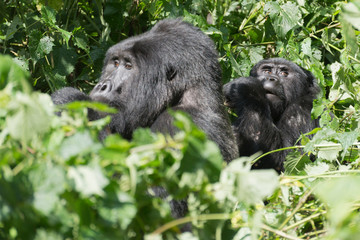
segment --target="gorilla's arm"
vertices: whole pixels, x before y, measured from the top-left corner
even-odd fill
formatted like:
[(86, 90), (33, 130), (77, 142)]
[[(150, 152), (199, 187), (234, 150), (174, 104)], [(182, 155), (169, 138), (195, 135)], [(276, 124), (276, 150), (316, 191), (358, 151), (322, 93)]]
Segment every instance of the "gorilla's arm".
[[(227, 105), (234, 110), (238, 117), (233, 124), (233, 127), (236, 139), (238, 143), (240, 156), (249, 156), (259, 151), (265, 153), (271, 150), (283, 147), (287, 137), (283, 135), (286, 134), (275, 125), (271, 116), (270, 108), (267, 100), (265, 96), (265, 91), (261, 83), (258, 79), (251, 77), (243, 77), (238, 79), (237, 79), (224, 86), (224, 93)], [(276, 152), (261, 159), (252, 167), (257, 168), (270, 168), (275, 167), (279, 171), (281, 171), (282, 160), (285, 156), (285, 153), (281, 152)]]
[(292, 146), (302, 133), (306, 133), (310, 131), (318, 126), (318, 120), (312, 120), (311, 116), (311, 112), (313, 100), (312, 96), (303, 96), (287, 106), (277, 124), (277, 126), (282, 133), (286, 136), (284, 146)]
[[(90, 97), (77, 89), (70, 87), (66, 87), (61, 89), (54, 92), (51, 96), (52, 100), (54, 104), (59, 105), (65, 104), (76, 101), (92, 101)], [(88, 117), (90, 121), (97, 120), (101, 118), (100, 114), (92, 109), (88, 109)]]
[(55, 92), (51, 95), (52, 101), (55, 103), (53, 104), (59, 105), (68, 103), (76, 101), (91, 101), (90, 97), (77, 89), (70, 87), (65, 87)]
[[(234, 157), (238, 155), (238, 149), (234, 142), (228, 140), (233, 138), (233, 132), (230, 125), (229, 119), (221, 117), (227, 114), (223, 105), (213, 103), (212, 101), (219, 102), (224, 102), (222, 94), (213, 94), (213, 99), (208, 99), (204, 102), (204, 98), (198, 96), (203, 96), (208, 94), (209, 90), (205, 89), (193, 89), (186, 92), (177, 106), (171, 107), (171, 111), (181, 111), (187, 113), (198, 127), (206, 133), (209, 139), (217, 143), (225, 161), (230, 162)], [(164, 110), (157, 118), (155, 122), (151, 125), (151, 129), (155, 132), (169, 133), (170, 135), (174, 135), (178, 130), (173, 123), (173, 117), (169, 114), (169, 110)]]

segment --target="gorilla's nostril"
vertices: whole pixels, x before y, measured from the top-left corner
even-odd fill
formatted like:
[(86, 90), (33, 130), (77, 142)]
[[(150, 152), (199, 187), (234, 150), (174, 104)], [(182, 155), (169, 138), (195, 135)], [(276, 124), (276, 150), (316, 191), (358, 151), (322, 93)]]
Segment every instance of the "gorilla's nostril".
[(112, 87), (111, 82), (109, 81), (105, 81), (107, 82), (104, 82), (100, 84), (99, 83), (98, 91), (101, 92), (110, 92)]
[(107, 87), (107, 85), (105, 84), (103, 85), (102, 86), (100, 90), (101, 91), (105, 91)]
[(120, 87), (119, 86), (116, 90), (117, 93), (120, 94), (122, 93), (122, 88)]

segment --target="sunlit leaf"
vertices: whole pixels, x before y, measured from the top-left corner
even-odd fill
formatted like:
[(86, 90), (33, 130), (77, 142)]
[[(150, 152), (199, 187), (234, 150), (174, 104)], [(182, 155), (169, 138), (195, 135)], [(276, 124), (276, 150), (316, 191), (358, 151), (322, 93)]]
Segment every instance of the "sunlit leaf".
[[(256, 204), (260, 202), (266, 197), (270, 196), (279, 185), (279, 178), (277, 173), (273, 170), (259, 170), (249, 171), (248, 167), (243, 165), (246, 158), (240, 158), (240, 159), (232, 161), (221, 173), (219, 184), (216, 184), (216, 190), (215, 194), (218, 199), (221, 200), (228, 198), (230, 199), (240, 201), (252, 205)], [(252, 158), (247, 158), (251, 161)]]
[(65, 187), (65, 172), (63, 168), (49, 164), (38, 164), (29, 174), (29, 179), (33, 185), (34, 191), (34, 197), (33, 201), (34, 207), (45, 214), (49, 214), (53, 210), (55, 206), (59, 201), (59, 195), (64, 191)]
[(29, 77), (29, 73), (25, 71), (15, 63), (11, 57), (7, 56), (0, 55), (0, 90), (4, 88), (9, 84), (13, 90), (20, 90), (26, 93), (31, 93), (32, 89), (28, 81)]
[(36, 235), (34, 239), (35, 240), (61, 240), (62, 238), (62, 236), (53, 231), (47, 231), (43, 229), (39, 229), (36, 231)]
[(318, 157), (323, 159), (330, 160), (328, 161), (336, 160), (339, 153), (342, 149), (342, 147), (340, 146), (332, 146), (335, 145), (331, 142), (326, 141), (322, 141), (321, 143), (322, 147), (321, 146), (318, 153)]
[(103, 188), (110, 182), (104, 175), (99, 165), (94, 165), (92, 166), (82, 166), (70, 167), (68, 173), (69, 178), (73, 180), (75, 184), (75, 189), (79, 192), (85, 196), (88, 196), (96, 194), (101, 196), (105, 194)]
[(343, 219), (351, 213), (353, 206), (356, 201), (360, 201), (360, 176), (349, 176), (336, 179), (330, 179), (321, 183), (317, 185), (315, 191), (319, 198), (326, 203), (329, 207), (329, 214), (331, 222), (335, 225), (339, 224)]
[(49, 95), (44, 94), (34, 93), (30, 95), (23, 94), (18, 92), (14, 101), (9, 104), (9, 108), (11, 111), (11, 115), (7, 116), (6, 120), (9, 131), (12, 137), (19, 140), (29, 141), (35, 136), (40, 135), (44, 133), (50, 128), (51, 120), (53, 112), (51, 107), (52, 103)]
[(356, 28), (359, 30), (360, 30), (360, 7), (359, 3), (355, 1), (354, 3), (350, 2), (348, 4), (342, 5), (342, 15), (347, 22), (351, 24)]
[(86, 153), (88, 152), (95, 151), (100, 147), (99, 143), (94, 142), (89, 132), (87, 131), (83, 131), (85, 132), (78, 132), (72, 136), (66, 139), (65, 139), (60, 148), (59, 153), (64, 159), (67, 159), (73, 156)]

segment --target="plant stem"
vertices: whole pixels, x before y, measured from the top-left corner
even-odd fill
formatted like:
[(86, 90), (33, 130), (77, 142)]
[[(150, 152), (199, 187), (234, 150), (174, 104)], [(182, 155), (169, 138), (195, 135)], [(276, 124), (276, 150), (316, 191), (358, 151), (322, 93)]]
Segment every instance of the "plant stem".
[(274, 229), (268, 226), (263, 224), (261, 227), (265, 230), (272, 232), (279, 236), (292, 240), (301, 240), (301, 239), (287, 234), (279, 230)]
[(319, 216), (324, 214), (325, 213), (327, 212), (320, 212), (322, 213), (313, 214), (315, 215), (310, 215), (310, 216), (299, 221), (285, 228), (283, 228), (283, 232), (284, 230), (285, 232), (308, 221), (315, 218), (319, 217)]
[(191, 217), (191, 216), (186, 217), (174, 220), (164, 225), (157, 229), (152, 233), (149, 235), (158, 235), (176, 226), (198, 220), (198, 221), (215, 220), (226, 220), (231, 219), (232, 215), (232, 214), (221, 213), (219, 214), (208, 214)]
[(284, 227), (296, 213), (306, 201), (308, 197), (309, 197), (313, 190), (314, 189), (311, 189), (307, 191), (304, 195), (299, 201), (297, 205), (293, 211), (291, 213), (280, 226), (279, 229), (283, 229)]

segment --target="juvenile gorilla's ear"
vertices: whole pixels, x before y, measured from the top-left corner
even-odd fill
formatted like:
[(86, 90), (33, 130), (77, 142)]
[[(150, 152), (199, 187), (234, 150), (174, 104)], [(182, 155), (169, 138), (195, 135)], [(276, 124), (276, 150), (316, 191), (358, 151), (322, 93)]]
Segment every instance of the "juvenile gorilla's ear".
[(166, 76), (168, 81), (172, 81), (175, 77), (177, 75), (177, 71), (176, 70), (173, 66), (169, 65), (171, 66), (167, 66), (166, 69)]
[(306, 78), (308, 82), (309, 83), (311, 84), (309, 85), (316, 85), (317, 83), (315, 78), (313, 74), (309, 71), (301, 67), (300, 67), (303, 72), (306, 76)]

